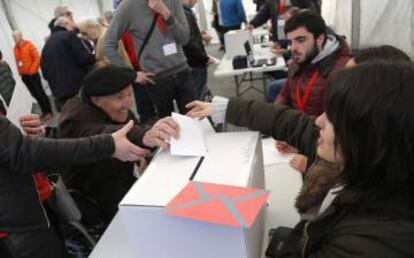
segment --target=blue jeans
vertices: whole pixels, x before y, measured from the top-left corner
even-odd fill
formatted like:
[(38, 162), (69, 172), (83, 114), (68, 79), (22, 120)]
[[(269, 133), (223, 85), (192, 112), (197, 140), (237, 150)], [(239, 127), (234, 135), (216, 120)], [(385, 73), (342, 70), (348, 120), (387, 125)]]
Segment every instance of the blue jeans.
[(195, 98), (199, 100), (202, 100), (204, 96), (207, 92), (207, 67), (192, 67), (192, 75), (194, 80), (195, 92)]
[(287, 79), (285, 78), (286, 79), (281, 79), (273, 81), (272, 84), (269, 85), (267, 94), (266, 95), (266, 101), (269, 102), (274, 102), (276, 99), (281, 89), (285, 83)]

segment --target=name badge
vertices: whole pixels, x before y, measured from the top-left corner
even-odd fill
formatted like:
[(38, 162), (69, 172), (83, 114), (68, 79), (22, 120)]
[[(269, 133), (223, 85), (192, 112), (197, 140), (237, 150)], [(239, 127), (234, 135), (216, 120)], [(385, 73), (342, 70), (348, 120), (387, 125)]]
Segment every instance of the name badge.
[(169, 43), (163, 46), (163, 51), (165, 56), (167, 56), (172, 55), (177, 53), (177, 47), (175, 42), (171, 42), (173, 43)]
[(18, 65), (20, 67), (24, 66), (23, 65), (23, 62), (18, 62), (17, 66)]

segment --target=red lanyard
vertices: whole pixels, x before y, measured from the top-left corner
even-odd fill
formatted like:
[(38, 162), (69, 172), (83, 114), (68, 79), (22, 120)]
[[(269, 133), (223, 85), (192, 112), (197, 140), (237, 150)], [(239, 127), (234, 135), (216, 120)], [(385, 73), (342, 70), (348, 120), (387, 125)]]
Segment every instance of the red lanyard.
[(311, 78), (306, 86), (303, 98), (302, 97), (300, 93), (299, 80), (296, 84), (296, 99), (297, 105), (299, 110), (303, 111), (304, 109), (312, 88), (319, 76), (319, 72), (317, 69), (313, 74)]
[(279, 3), (279, 14), (281, 14), (285, 13), (285, 10), (286, 0), (280, 0)]
[(163, 17), (159, 14), (157, 18), (157, 25), (160, 31), (165, 35), (169, 34), (168, 33), (168, 29)]
[[(166, 24), (161, 14), (158, 14), (157, 21), (156, 20), (157, 24), (157, 25), (160, 31), (165, 35), (169, 34), (168, 33), (168, 29)], [(150, 7), (152, 10), (155, 16), (158, 13), (153, 9)], [(148, 4), (149, 3), (151, 2), (148, 0)], [(159, 4), (158, 2), (157, 4)]]

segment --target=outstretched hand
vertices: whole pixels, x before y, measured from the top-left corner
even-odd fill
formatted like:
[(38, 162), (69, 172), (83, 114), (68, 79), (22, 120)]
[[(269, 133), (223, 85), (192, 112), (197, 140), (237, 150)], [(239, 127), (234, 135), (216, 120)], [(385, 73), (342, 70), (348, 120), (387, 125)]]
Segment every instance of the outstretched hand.
[(27, 115), (23, 115), (19, 118), (19, 122), (22, 128), (28, 137), (37, 137), (44, 136), (45, 134), (45, 129), (42, 125), (39, 116), (34, 114), (25, 114)]
[(186, 115), (191, 117), (200, 119), (204, 118), (213, 114), (213, 108), (212, 104), (208, 102), (203, 102), (198, 100), (190, 102), (186, 106), (186, 108), (189, 109), (189, 110)]
[(149, 151), (145, 149), (139, 147), (130, 142), (127, 137), (127, 133), (128, 133), (134, 125), (132, 119), (122, 128), (112, 134), (115, 146), (115, 151), (113, 157), (118, 159), (122, 161), (136, 161), (147, 155)]

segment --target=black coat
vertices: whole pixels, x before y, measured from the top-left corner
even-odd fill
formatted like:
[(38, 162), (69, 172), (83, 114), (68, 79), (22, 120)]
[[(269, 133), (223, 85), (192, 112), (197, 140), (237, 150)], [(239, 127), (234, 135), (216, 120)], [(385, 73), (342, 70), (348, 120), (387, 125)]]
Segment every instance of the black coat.
[(265, 0), (267, 1), (263, 4), (261, 6), (257, 13), (253, 19), (250, 23), (251, 24), (256, 28), (263, 25), (264, 24), (270, 19), (271, 19), (272, 31), (272, 41), (277, 42), (278, 40), (278, 25), (279, 5), (279, 1), (273, 0)]
[(111, 135), (91, 137), (79, 140), (62, 140), (58, 142), (54, 139), (38, 138), (28, 138), (23, 136), (18, 128), (13, 125), (4, 117), (0, 117), (0, 232), (18, 232), (49, 227), (49, 222), (39, 198), (31, 172), (46, 170), (52, 170), (75, 164), (81, 164), (92, 162), (111, 157), (114, 151), (114, 144)]
[(183, 46), (183, 49), (189, 65), (192, 67), (206, 67), (209, 59), (204, 46), (202, 40), (201, 34), (198, 26), (196, 18), (192, 11), (190, 7), (184, 5), (184, 12), (188, 23), (190, 28), (190, 39), (187, 44)]
[(90, 65), (94, 64), (95, 60), (94, 55), (90, 53), (74, 32), (68, 31), (61, 27), (57, 26), (52, 29), (52, 34), (46, 42), (41, 55), (41, 69), (44, 77), (48, 82), (54, 96), (58, 99), (65, 99), (78, 93), (83, 78), (86, 74)]
[(15, 85), (15, 80), (14, 80), (12, 72), (8, 64), (4, 61), (0, 61), (0, 94), (6, 102), (7, 103), (4, 104), (9, 105), (14, 91)]

